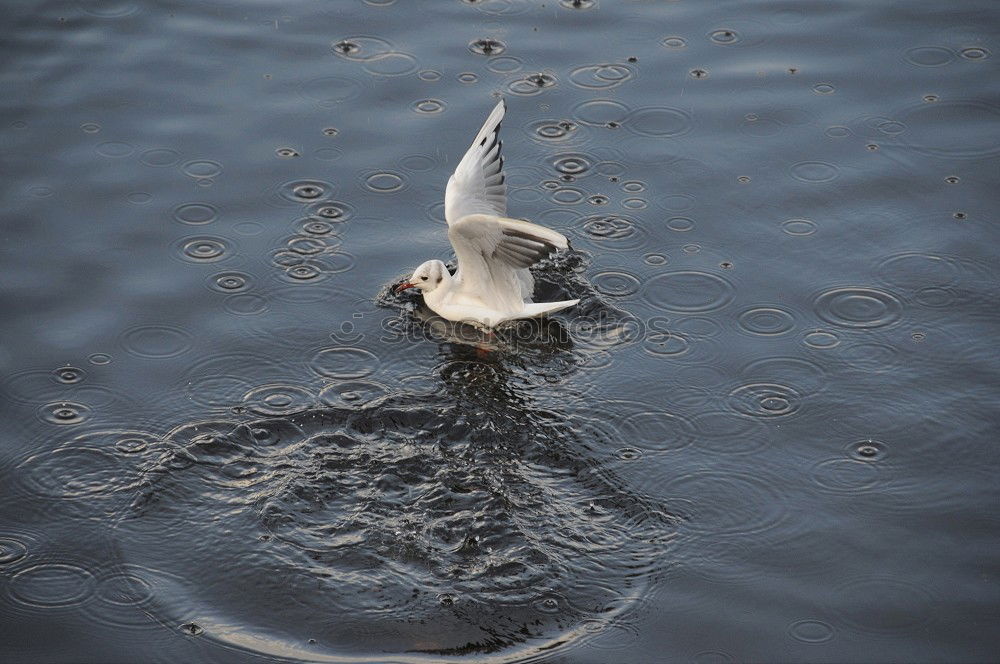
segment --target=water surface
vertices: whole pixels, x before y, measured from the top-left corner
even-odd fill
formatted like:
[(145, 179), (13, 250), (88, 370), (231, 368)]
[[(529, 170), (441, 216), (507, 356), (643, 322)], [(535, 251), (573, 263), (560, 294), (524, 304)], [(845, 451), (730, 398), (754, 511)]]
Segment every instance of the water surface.
[[(197, 3), (13, 2), (7, 9), (0, 154), (4, 168), (0, 346), (0, 659), (23, 662), (346, 661), (724, 662), (729, 661), (983, 661), (997, 657), (997, 582), (997, 296), (995, 188), (1000, 152), (998, 9), (991, 2), (651, 2), (482, 0), (477, 2)], [(426, 258), (451, 259), (441, 203), (446, 179), (499, 95), (510, 107), (502, 130), (512, 213), (566, 232), (574, 248), (538, 270), (539, 296), (583, 301), (546, 324), (517, 327), (487, 339), (432, 319), (389, 288)]]

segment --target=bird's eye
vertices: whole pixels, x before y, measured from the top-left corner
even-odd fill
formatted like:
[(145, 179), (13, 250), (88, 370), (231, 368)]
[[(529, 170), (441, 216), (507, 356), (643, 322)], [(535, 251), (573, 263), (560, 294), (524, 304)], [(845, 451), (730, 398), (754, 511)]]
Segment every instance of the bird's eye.
[(426, 276), (422, 276), (421, 279), (422, 280), (426, 281), (429, 278)]

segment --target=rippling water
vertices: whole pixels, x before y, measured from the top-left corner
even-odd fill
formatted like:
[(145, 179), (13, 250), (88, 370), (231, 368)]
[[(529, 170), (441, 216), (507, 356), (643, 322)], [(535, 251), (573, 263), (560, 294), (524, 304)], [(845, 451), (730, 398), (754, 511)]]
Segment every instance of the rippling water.
[[(1000, 16), (993, 2), (717, 2), (454, 0), (412, 6), (392, 0), (336, 3), (78, 1), (14, 3), (7, 11), (0, 159), (4, 166), (0, 407), (0, 659), (7, 661), (534, 661), (539, 662), (984, 661), (997, 654), (997, 358), (996, 186), (1000, 141), (997, 76)], [(510, 104), (503, 130), (512, 212), (565, 232), (575, 248), (538, 270), (538, 289), (548, 299), (583, 299), (554, 320), (507, 329), (492, 337), (446, 324), (389, 288), (425, 258), (449, 259), (441, 200), (446, 179), (499, 95)]]

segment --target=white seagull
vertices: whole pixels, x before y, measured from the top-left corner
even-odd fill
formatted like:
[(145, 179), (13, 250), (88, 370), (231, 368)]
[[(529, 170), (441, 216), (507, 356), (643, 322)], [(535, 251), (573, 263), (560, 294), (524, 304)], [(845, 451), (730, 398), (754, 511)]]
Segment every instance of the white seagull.
[(506, 214), (506, 185), (498, 131), (506, 109), (505, 101), (501, 101), (492, 111), (448, 182), (445, 195), (445, 216), (449, 227), (448, 234), (459, 265), (453, 276), (441, 260), (430, 260), (420, 265), (409, 279), (396, 288), (397, 293), (409, 288), (420, 290), (428, 307), (443, 318), (491, 328), (510, 320), (537, 317), (564, 309), (578, 303), (579, 299), (542, 303), (532, 303), (534, 280), (528, 268), (557, 250), (568, 248), (568, 240), (560, 233), (526, 221), (508, 218)]

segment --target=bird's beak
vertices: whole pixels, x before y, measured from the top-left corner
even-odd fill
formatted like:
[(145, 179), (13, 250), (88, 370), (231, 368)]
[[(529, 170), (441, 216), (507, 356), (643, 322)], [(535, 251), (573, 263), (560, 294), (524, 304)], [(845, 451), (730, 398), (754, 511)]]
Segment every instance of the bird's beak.
[(395, 293), (398, 294), (407, 289), (415, 286), (415, 284), (409, 282), (405, 282), (398, 285), (395, 289)]

